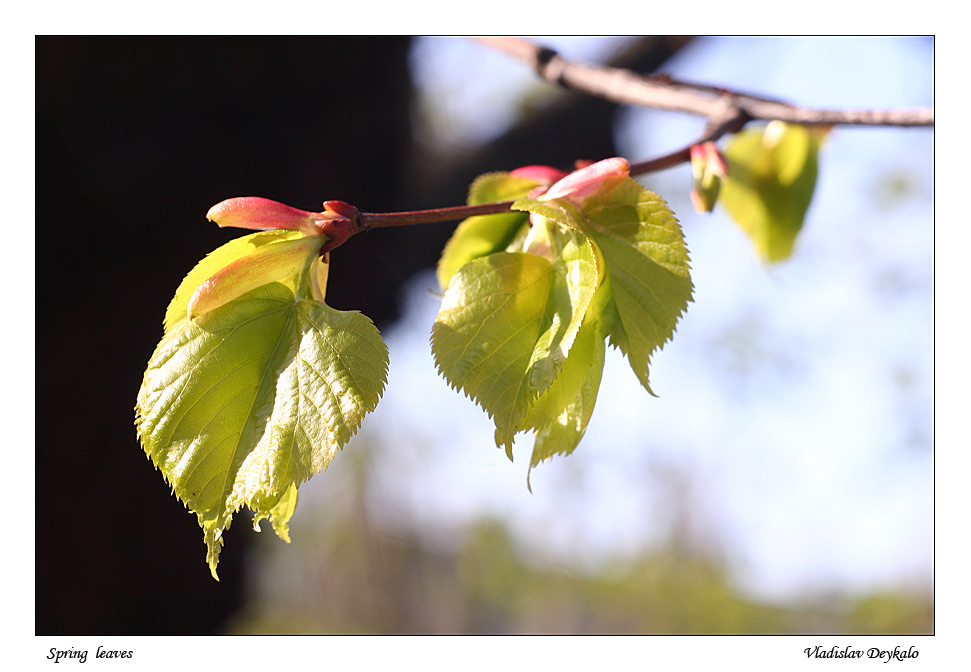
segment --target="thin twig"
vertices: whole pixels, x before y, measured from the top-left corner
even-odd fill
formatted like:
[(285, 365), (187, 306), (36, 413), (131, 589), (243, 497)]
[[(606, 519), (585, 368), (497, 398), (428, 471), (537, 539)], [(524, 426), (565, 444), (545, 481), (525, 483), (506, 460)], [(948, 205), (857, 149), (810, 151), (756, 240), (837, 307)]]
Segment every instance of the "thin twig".
[(510, 211), (513, 201), (505, 201), (477, 205), (455, 206), (425, 210), (390, 213), (375, 213), (361, 212), (358, 217), (357, 224), (358, 231), (363, 231), (375, 228), (381, 228), (451, 221), (479, 215), (498, 214)]
[[(934, 126), (934, 109), (902, 110), (825, 110), (796, 107), (780, 101), (708, 85), (678, 81), (664, 75), (642, 76), (625, 69), (577, 64), (565, 60), (554, 51), (521, 38), (509, 37), (478, 37), (473, 39), (523, 61), (532, 67), (543, 79), (619, 103), (694, 114), (708, 119), (705, 132), (694, 142), (671, 153), (629, 165), (631, 175), (645, 175), (689, 161), (691, 147), (739, 131), (751, 120), (775, 120), (809, 125)], [(510, 212), (513, 201), (392, 213), (360, 213), (354, 222), (355, 234), (371, 229), (452, 221), (474, 216)]]
[(727, 134), (739, 131), (750, 119), (745, 111), (737, 108), (728, 108), (723, 111), (722, 117), (711, 122), (703, 135), (694, 142), (680, 149), (665, 155), (651, 159), (630, 164), (630, 175), (641, 175), (657, 171), (689, 161), (691, 148), (696, 145), (700, 145), (706, 142), (713, 142)]
[[(374, 213), (360, 212), (355, 223), (356, 232), (361, 232), (369, 229), (451, 221), (478, 215), (498, 214), (511, 211), (512, 201), (506, 201), (467, 206), (457, 206), (425, 210), (390, 213)], [(641, 175), (657, 171), (689, 161), (691, 146), (717, 140), (725, 134), (739, 130), (749, 119), (743, 111), (731, 108), (723, 109), (721, 119), (711, 124), (704, 134), (694, 143), (669, 154), (644, 161), (630, 164), (630, 175)]]
[(858, 110), (804, 108), (746, 94), (732, 92), (718, 87), (688, 84), (658, 76), (648, 77), (623, 69), (574, 63), (565, 59), (551, 49), (537, 45), (526, 39), (514, 37), (478, 37), (472, 39), (527, 63), (544, 80), (618, 103), (688, 113), (713, 119), (728, 105), (742, 111), (752, 120), (775, 120), (806, 125), (934, 126), (934, 109)]

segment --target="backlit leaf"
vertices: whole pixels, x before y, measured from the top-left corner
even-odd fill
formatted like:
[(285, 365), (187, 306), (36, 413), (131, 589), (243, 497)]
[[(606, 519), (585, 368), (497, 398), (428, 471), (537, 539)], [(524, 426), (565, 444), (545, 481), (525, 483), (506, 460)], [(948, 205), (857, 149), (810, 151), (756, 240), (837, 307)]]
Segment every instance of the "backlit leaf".
[(513, 436), (522, 429), (522, 421), (531, 402), (548, 389), (563, 366), (596, 287), (597, 269), (593, 250), (583, 237), (569, 230), (561, 230), (552, 235), (556, 251), (555, 262), (539, 255), (520, 252), (500, 252), (476, 259), (463, 265), (451, 280), (432, 332), (432, 347), (438, 368), (448, 381), (468, 394), (488, 412), (496, 424), (496, 442), (510, 450)]
[[(190, 300), (197, 288), (204, 282), (220, 270), (243, 257), (250, 255), (267, 245), (275, 243), (296, 240), (304, 237), (303, 233), (296, 231), (275, 230), (250, 234), (230, 241), (210, 253), (191, 270), (180, 284), (165, 313), (164, 326), (166, 331), (187, 318), (187, 308)], [(291, 290), (295, 291), (295, 283), (291, 283)]]
[(629, 177), (609, 177), (601, 185), (598, 191), (584, 199), (579, 210), (563, 199), (544, 201), (521, 199), (513, 207), (526, 209), (577, 229), (596, 244), (598, 262), (606, 267), (601, 272), (610, 283), (610, 297), (605, 302), (601, 317), (612, 345), (620, 348), (627, 356), (632, 368), (645, 388), (649, 391), (648, 368), (651, 354), (669, 340), (692, 295), (688, 255), (679, 223), (662, 199)]
[(226, 265), (200, 284), (193, 293), (188, 305), (188, 318), (194, 319), (239, 297), (251, 290), (279, 279), (290, 278), (296, 280), (313, 260), (322, 244), (321, 236), (305, 236), (292, 240), (281, 241), (261, 246), (252, 252)]
[(197, 514), (208, 549), (208, 561), (214, 577), (223, 535), (236, 511), (245, 506), (255, 511), (257, 520), (269, 517), (278, 535), (287, 540), (286, 523), (296, 504), (296, 486), (323, 469), (360, 426), (363, 417), (375, 407), (385, 385), (388, 352), (372, 322), (359, 313), (337, 311), (317, 301), (295, 297), (292, 290), (279, 282), (255, 289), (193, 321), (176, 320), (166, 332), (152, 356), (138, 394), (136, 425), (144, 450), (188, 508)]
[(262, 520), (269, 518), (273, 529), (281, 539), (290, 544), (288, 523), (294, 512), (298, 501), (298, 489), (296, 483), (291, 483), (287, 490), (282, 494), (277, 504), (267, 511), (257, 513), (254, 517), (254, 531), (261, 531), (259, 524)]
[(720, 203), (752, 241), (762, 259), (767, 262), (781, 261), (789, 257), (811, 202), (818, 171), (818, 155), (824, 132), (776, 121), (762, 127), (744, 130), (734, 136), (724, 152), (729, 168), (728, 176), (722, 186)]
[(597, 319), (584, 322), (579, 331), (562, 370), (550, 388), (532, 404), (522, 424), (535, 430), (535, 441), (530, 463), (530, 469), (557, 454), (569, 454), (576, 448), (584, 434), (592, 414), (597, 397), (604, 363), (605, 340), (602, 323)]

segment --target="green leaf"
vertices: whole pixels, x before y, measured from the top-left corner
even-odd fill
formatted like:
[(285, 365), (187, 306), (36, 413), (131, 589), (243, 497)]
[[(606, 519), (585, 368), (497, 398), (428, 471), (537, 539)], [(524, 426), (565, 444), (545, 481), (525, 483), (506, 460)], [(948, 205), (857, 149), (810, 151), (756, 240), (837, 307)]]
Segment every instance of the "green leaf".
[(296, 504), (296, 486), (328, 466), (336, 453), (358, 429), (364, 416), (376, 406), (385, 385), (388, 351), (372, 322), (359, 313), (337, 311), (318, 301), (294, 298), (294, 292), (284, 284), (272, 283), (256, 289), (192, 321), (181, 319), (171, 324), (151, 358), (137, 398), (136, 425), (143, 448), (185, 505), (197, 514), (208, 549), (207, 560), (215, 577), (223, 532), (229, 527), (234, 513), (244, 506), (254, 510), (257, 521), (269, 517), (280, 537), (287, 539), (286, 523)]
[(295, 510), (298, 499), (298, 489), (296, 483), (292, 483), (281, 496), (277, 504), (272, 507), (269, 511), (265, 511), (254, 516), (254, 531), (260, 532), (259, 522), (269, 517), (273, 529), (280, 538), (290, 544), (288, 523)]
[[(437, 277), (441, 288), (445, 290), (456, 271), (467, 262), (506, 249), (526, 225), (527, 218), (524, 214), (515, 212), (471, 217), (461, 222), (446, 245), (437, 268)], [(513, 200), (527, 194), (537, 183), (531, 180), (512, 176), (507, 173), (488, 173), (477, 178), (471, 186), (468, 201), (469, 205)]]
[(515, 244), (526, 252), (499, 252), (465, 263), (452, 278), (433, 329), (432, 346), (439, 369), (452, 385), (463, 390), (488, 412), (496, 424), (496, 442), (510, 451), (515, 433), (533, 428), (536, 438), (530, 468), (555, 454), (570, 454), (582, 438), (594, 407), (602, 373), (605, 338), (623, 350), (647, 391), (650, 355), (670, 338), (692, 295), (688, 258), (680, 226), (662, 199), (626, 176), (609, 176), (578, 207), (570, 196), (547, 200), (520, 198), (512, 207), (530, 214), (530, 232)]
[(487, 203), (514, 200), (529, 193), (529, 191), (539, 184), (531, 179), (514, 176), (506, 172), (494, 172), (481, 175), (475, 179), (470, 187), (467, 202), (470, 206)]
[(579, 211), (566, 199), (543, 201), (521, 199), (512, 207), (526, 209), (580, 231), (596, 244), (598, 262), (605, 267), (602, 272), (610, 286), (610, 295), (600, 316), (612, 344), (623, 351), (643, 386), (650, 392), (648, 370), (651, 355), (672, 337), (677, 323), (691, 299), (692, 293), (688, 254), (679, 223), (662, 199), (629, 177), (608, 177), (596, 192), (584, 199)]
[(564, 366), (550, 388), (534, 402), (527, 412), (523, 425), (535, 429), (534, 447), (529, 470), (556, 454), (570, 454), (580, 442), (592, 415), (598, 392), (604, 363), (605, 349), (605, 338), (602, 323), (598, 320), (587, 320), (581, 326)]
[(603, 310), (611, 295), (609, 281), (604, 281), (595, 292), (564, 366), (550, 388), (531, 404), (523, 423), (523, 428), (534, 428), (535, 440), (530, 469), (557, 454), (569, 454), (575, 449), (585, 432), (594, 408), (599, 388), (604, 363), (606, 334), (603, 319)]
[[(267, 245), (275, 243), (296, 240), (304, 237), (303, 233), (296, 231), (275, 230), (250, 234), (230, 241), (210, 253), (195, 266), (181, 282), (165, 313), (164, 328), (166, 332), (179, 323), (187, 319), (187, 308), (191, 298), (198, 287), (220, 270), (242, 258), (252, 254)], [(291, 284), (291, 289), (295, 291), (295, 287)]]
[(520, 252), (499, 252), (467, 262), (454, 275), (445, 294), (440, 311), (432, 330), (432, 347), (438, 369), (452, 385), (463, 390), (489, 413), (496, 425), (496, 443), (510, 451), (514, 435), (523, 428), (522, 421), (532, 401), (548, 389), (563, 366), (597, 285), (597, 267), (593, 249), (581, 235), (566, 229), (551, 231), (551, 243), (555, 250), (554, 262), (539, 255)]
[(263, 245), (251, 253), (233, 261), (216, 272), (197, 287), (188, 304), (188, 319), (193, 320), (231, 301), (256, 288), (281, 279), (297, 280), (313, 261), (323, 242), (321, 236), (307, 236)]
[(767, 262), (776, 262), (789, 258), (811, 202), (818, 172), (818, 154), (824, 135), (819, 131), (775, 121), (761, 128), (747, 129), (735, 135), (724, 152), (729, 168), (728, 176), (722, 186), (720, 203), (752, 241), (762, 259)]

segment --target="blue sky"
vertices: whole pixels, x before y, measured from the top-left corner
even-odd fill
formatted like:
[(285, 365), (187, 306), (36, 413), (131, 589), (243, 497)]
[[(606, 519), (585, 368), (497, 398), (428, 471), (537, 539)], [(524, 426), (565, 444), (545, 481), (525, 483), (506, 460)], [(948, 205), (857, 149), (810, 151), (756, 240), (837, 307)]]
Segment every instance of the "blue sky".
[[(663, 545), (674, 537), (725, 559), (739, 586), (758, 598), (783, 599), (815, 593), (902, 587), (929, 588), (933, 579), (933, 135), (931, 130), (839, 128), (823, 150), (816, 194), (793, 260), (769, 269), (760, 264), (746, 239), (725, 215), (697, 216), (687, 200), (691, 174), (685, 165), (640, 180), (667, 200), (683, 224), (692, 259), (695, 299), (672, 341), (652, 361), (653, 398), (643, 390), (619, 353), (610, 350), (596, 410), (586, 436), (574, 454), (542, 465), (532, 472), (532, 495), (525, 488), (532, 437), (520, 436), (512, 464), (492, 442), (492, 426), (484, 412), (436, 376), (427, 339), (439, 305), (432, 274), (414, 280), (403, 320), (385, 332), (391, 359), (389, 386), (377, 410), (330, 470), (305, 485), (292, 539), (299, 545), (301, 517), (334, 505), (352, 466), (341, 464), (357, 444), (371, 451), (369, 508), (374, 518), (390, 527), (404, 525), (435, 546), (455, 547), (467, 522), (488, 514), (509, 524), (524, 554), (538, 562), (577, 569)], [(910, 39), (721, 39), (707, 39), (676, 58), (665, 71), (684, 79), (721, 84), (814, 107), (909, 107), (933, 105), (933, 44)], [(524, 66), (474, 43), (433, 37), (421, 42), (412, 61), (420, 87), (437, 102), (440, 128), (420, 130), (428, 139), (457, 146), (490, 138), (510, 122), (523, 89), (542, 89)], [(636, 109), (623, 114), (616, 131), (620, 153), (634, 161), (685, 145), (701, 131), (698, 119)], [(599, 59), (612, 45), (608, 40), (542, 40), (576, 60)]]

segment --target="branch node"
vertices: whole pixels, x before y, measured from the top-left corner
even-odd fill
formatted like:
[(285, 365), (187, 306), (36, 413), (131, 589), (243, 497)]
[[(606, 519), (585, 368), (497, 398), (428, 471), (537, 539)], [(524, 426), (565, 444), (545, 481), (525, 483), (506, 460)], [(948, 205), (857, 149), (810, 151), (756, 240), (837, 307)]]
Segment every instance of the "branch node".
[(565, 86), (562, 79), (567, 63), (555, 50), (547, 47), (539, 47), (535, 54), (534, 65), (534, 69), (541, 78), (562, 87)]

